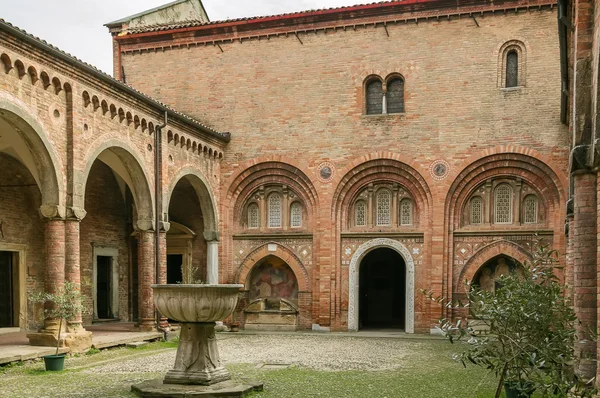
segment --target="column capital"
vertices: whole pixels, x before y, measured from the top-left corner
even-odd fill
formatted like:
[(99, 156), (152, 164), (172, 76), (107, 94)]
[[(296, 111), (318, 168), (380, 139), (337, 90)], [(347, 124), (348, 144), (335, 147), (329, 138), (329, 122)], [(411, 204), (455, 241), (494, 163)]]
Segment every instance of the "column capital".
[(219, 241), (220, 237), (220, 235), (218, 231), (204, 231), (203, 235), (206, 241), (209, 242), (215, 241)]
[(69, 221), (82, 221), (88, 213), (82, 208), (76, 207), (67, 207), (66, 215), (66, 219)]
[(42, 204), (39, 209), (41, 216), (49, 220), (64, 220), (65, 216), (64, 208), (60, 206), (56, 205), (52, 205)]
[(144, 232), (154, 232), (154, 220), (150, 219), (138, 219), (136, 222), (135, 226), (137, 230)]

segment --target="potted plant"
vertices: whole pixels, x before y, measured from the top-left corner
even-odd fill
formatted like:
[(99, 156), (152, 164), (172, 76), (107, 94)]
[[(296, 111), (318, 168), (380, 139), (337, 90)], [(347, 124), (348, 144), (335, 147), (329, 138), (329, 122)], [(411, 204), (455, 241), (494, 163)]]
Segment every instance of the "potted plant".
[(232, 314), (232, 320), (229, 324), (230, 331), (233, 332), (239, 332), (240, 323), (236, 321), (236, 319), (235, 310)]
[(428, 297), (449, 307), (467, 309), (476, 322), (468, 322), (463, 319), (456, 321), (441, 319), (439, 327), (451, 342), (467, 340), (464, 351), (454, 357), (465, 366), (470, 363), (489, 369), (499, 378), (494, 398), (499, 398), (504, 386), (507, 398), (519, 398), (530, 397), (534, 390), (545, 396), (565, 396), (577, 382), (573, 372), (575, 333), (574, 325), (576, 318), (573, 310), (565, 299), (564, 287), (553, 272), (557, 263), (557, 253), (546, 246), (540, 246), (531, 264), (525, 264), (520, 271), (504, 275), (497, 280), (501, 286), (493, 292), (469, 285), (468, 303), (450, 303), (441, 298), (433, 298), (431, 292), (424, 292)]
[(60, 345), (63, 325), (69, 319), (73, 318), (80, 313), (85, 313), (86, 311), (81, 302), (81, 293), (75, 284), (65, 281), (64, 286), (58, 289), (57, 293), (46, 293), (46, 292), (31, 294), (29, 299), (35, 303), (50, 304), (44, 309), (45, 318), (59, 319), (59, 325), (57, 338), (56, 351), (54, 355), (48, 355), (43, 357), (47, 371), (59, 371), (64, 369), (64, 364), (65, 354), (59, 354)]

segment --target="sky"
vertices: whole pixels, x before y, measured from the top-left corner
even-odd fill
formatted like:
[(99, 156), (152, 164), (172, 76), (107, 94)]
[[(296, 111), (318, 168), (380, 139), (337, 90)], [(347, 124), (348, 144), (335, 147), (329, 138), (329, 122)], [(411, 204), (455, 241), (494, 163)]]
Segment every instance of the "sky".
[[(0, 0), (0, 18), (46, 41), (107, 73), (112, 74), (112, 47), (110, 35), (104, 24), (172, 1), (173, 0), (102, 0), (98, 1), (86, 0)], [(203, 3), (211, 21), (235, 18), (276, 14), (315, 9), (353, 5), (362, 1), (359, 0), (204, 0)]]

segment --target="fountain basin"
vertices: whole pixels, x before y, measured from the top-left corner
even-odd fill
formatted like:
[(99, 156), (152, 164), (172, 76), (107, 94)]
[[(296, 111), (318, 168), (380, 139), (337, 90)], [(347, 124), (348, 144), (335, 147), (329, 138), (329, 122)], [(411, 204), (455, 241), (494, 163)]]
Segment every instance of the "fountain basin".
[(220, 321), (228, 317), (235, 310), (238, 300), (240, 288), (244, 288), (242, 284), (216, 285), (181, 284), (172, 284), (168, 285), (152, 285), (155, 305), (159, 312), (169, 318), (184, 323), (204, 323)]

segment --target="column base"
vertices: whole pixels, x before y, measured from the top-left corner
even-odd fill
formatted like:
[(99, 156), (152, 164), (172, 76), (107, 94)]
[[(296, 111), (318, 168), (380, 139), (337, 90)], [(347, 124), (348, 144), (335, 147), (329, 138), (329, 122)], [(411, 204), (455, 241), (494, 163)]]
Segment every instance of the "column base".
[[(71, 353), (80, 352), (84, 352), (90, 349), (92, 345), (92, 332), (82, 329), (75, 332), (63, 332), (59, 347), (63, 348), (65, 347), (69, 348)], [(57, 347), (57, 332), (43, 330), (38, 332), (27, 334), (27, 338), (29, 339), (29, 344), (35, 346), (42, 346)]]
[(215, 333), (215, 322), (208, 323), (182, 323), (181, 326), (180, 338), (174, 368), (167, 373), (163, 381), (164, 384), (209, 385), (229, 380), (230, 376), (229, 372), (221, 365)]
[(140, 331), (147, 332), (157, 331), (154, 318), (143, 318), (138, 321), (137, 327)]

